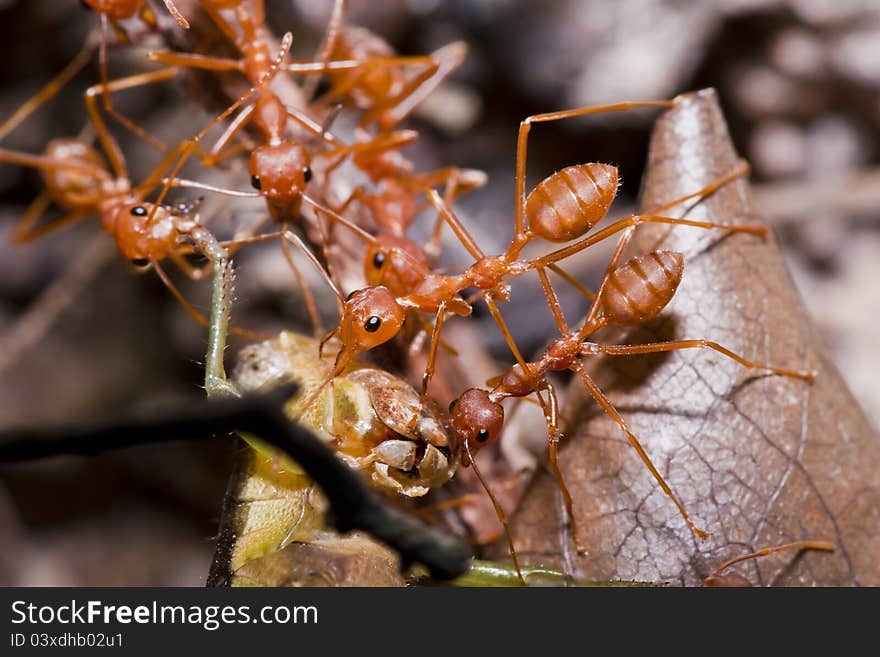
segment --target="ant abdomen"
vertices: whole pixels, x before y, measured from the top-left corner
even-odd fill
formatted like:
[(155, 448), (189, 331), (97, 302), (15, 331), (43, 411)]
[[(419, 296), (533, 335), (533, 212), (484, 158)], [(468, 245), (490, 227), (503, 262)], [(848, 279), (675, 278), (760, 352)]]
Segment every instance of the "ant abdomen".
[(450, 407), (452, 427), (457, 439), (462, 442), (467, 442), (472, 451), (492, 443), (500, 436), (504, 420), (504, 410), (502, 406), (491, 399), (487, 390), (472, 388), (465, 391)]
[(656, 251), (634, 257), (613, 272), (608, 279), (601, 301), (603, 313), (609, 323), (625, 326), (636, 325), (656, 317), (671, 300), (681, 280), (683, 269), (683, 254), (672, 251)]
[(526, 200), (526, 212), (531, 233), (551, 242), (565, 242), (582, 236), (606, 215), (616, 195), (618, 186), (618, 172), (616, 167), (600, 163), (588, 163), (565, 168), (544, 179), (531, 191)]
[(68, 161), (73, 165), (82, 165), (95, 168), (94, 173), (78, 169), (61, 167), (43, 170), (43, 177), (47, 190), (52, 198), (65, 208), (75, 210), (81, 209), (88, 210), (94, 209), (99, 201), (105, 194), (107, 184), (111, 182), (110, 174), (106, 172), (105, 165), (99, 153), (93, 148), (75, 139), (67, 138), (59, 138), (51, 141), (45, 149), (45, 156), (54, 160)]

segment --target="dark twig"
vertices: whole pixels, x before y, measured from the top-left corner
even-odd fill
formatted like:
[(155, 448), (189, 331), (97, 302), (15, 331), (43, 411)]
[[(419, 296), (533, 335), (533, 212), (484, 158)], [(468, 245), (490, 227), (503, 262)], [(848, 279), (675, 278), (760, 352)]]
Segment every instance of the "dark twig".
[(405, 514), (382, 503), (380, 497), (366, 486), (361, 476), (338, 459), (333, 451), (308, 429), (289, 420), (282, 411), (282, 405), (295, 391), (296, 387), (284, 386), (264, 395), (199, 402), (148, 412), (134, 412), (122, 416), (72, 424), (43, 427), (25, 427), (0, 430), (0, 462), (17, 462), (59, 455), (91, 455), (111, 449), (174, 440), (203, 440), (238, 430), (252, 432), (296, 461), (321, 488), (332, 508), (331, 521), (339, 532), (363, 530), (399, 553), (404, 568), (413, 563), (422, 563), (437, 579), (452, 579), (464, 573), (468, 568), (471, 556), (468, 547), (458, 539), (440, 532)]

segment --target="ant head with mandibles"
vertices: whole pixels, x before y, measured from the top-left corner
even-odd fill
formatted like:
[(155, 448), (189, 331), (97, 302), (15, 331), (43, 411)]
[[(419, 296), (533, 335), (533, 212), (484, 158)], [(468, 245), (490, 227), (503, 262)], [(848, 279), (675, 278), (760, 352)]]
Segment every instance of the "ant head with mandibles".
[(311, 158), (307, 150), (302, 145), (286, 142), (276, 145), (268, 145), (259, 147), (252, 152), (249, 165), (252, 186), (263, 194), (266, 198), (283, 215), (298, 214), (305, 188), (312, 176), (310, 165)]
[(453, 401), (450, 405), (451, 424), (458, 444), (462, 446), (466, 445), (469, 450), (473, 452), (497, 440), (500, 436), (504, 420), (504, 410), (502, 406), (491, 398), (488, 391), (477, 388), (472, 388), (465, 391), (458, 399)]
[(340, 339), (346, 349), (353, 351), (366, 351), (384, 343), (393, 338), (400, 330), (406, 315), (406, 309), (398, 303), (394, 295), (384, 286), (372, 286), (352, 292), (345, 301), (340, 326)]

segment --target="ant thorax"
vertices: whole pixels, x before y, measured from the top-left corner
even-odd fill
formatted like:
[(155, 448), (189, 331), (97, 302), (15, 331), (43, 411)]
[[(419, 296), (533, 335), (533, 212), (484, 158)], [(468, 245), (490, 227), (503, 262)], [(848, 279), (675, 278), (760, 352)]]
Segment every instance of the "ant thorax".
[[(417, 419), (420, 395), (408, 384), (399, 378), (356, 359), (317, 396), (307, 409), (301, 410), (302, 403), (310, 397), (333, 367), (333, 355), (318, 356), (318, 344), (314, 339), (290, 332), (283, 332), (274, 339), (246, 347), (240, 354), (233, 376), (236, 385), (245, 392), (267, 389), (285, 382), (296, 381), (303, 388), (286, 405), (285, 411), (316, 431), (352, 467), (363, 472), (372, 485), (380, 490), (409, 497), (418, 497), (449, 480), (456, 471), (458, 460), (449, 451), (449, 440), (437, 411), (426, 405)], [(245, 437), (252, 446), (265, 455), (269, 450), (252, 437)], [(279, 468), (297, 472), (298, 467), (279, 458)]]

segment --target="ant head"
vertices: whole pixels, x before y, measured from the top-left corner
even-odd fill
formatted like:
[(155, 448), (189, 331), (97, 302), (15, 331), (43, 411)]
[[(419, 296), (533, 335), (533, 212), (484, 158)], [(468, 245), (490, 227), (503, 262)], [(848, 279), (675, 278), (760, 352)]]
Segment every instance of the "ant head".
[(384, 286), (373, 286), (352, 292), (345, 301), (342, 319), (340, 323), (340, 338), (346, 349), (357, 351), (369, 350), (393, 338), (399, 331), (405, 318), (406, 311), (397, 301), (394, 295)]
[(163, 259), (178, 247), (179, 225), (180, 218), (174, 216), (170, 209), (137, 200), (129, 199), (122, 201), (114, 199), (104, 204), (101, 211), (101, 219), (103, 228), (116, 239), (118, 249), (126, 259), (136, 262)]
[(82, 0), (83, 4), (87, 7), (98, 13), (106, 15), (109, 19), (118, 20), (124, 20), (133, 17), (143, 3), (142, 0)]
[(430, 270), (430, 263), (422, 247), (412, 240), (380, 232), (376, 237), (376, 243), (367, 246), (365, 254), (365, 275), (368, 285), (385, 285), (394, 295), (405, 296), (419, 283)]
[(299, 144), (286, 142), (276, 145), (262, 146), (254, 150), (251, 155), (249, 165), (252, 186), (263, 194), (272, 203), (281, 206), (293, 213), (298, 212), (305, 186), (311, 179), (310, 156), (306, 149)]
[(504, 420), (504, 410), (502, 406), (491, 399), (488, 391), (476, 388), (466, 390), (457, 400), (450, 403), (450, 408), (452, 427), (456, 437), (462, 444), (466, 442), (469, 448), (473, 451), (492, 443), (500, 436)]

